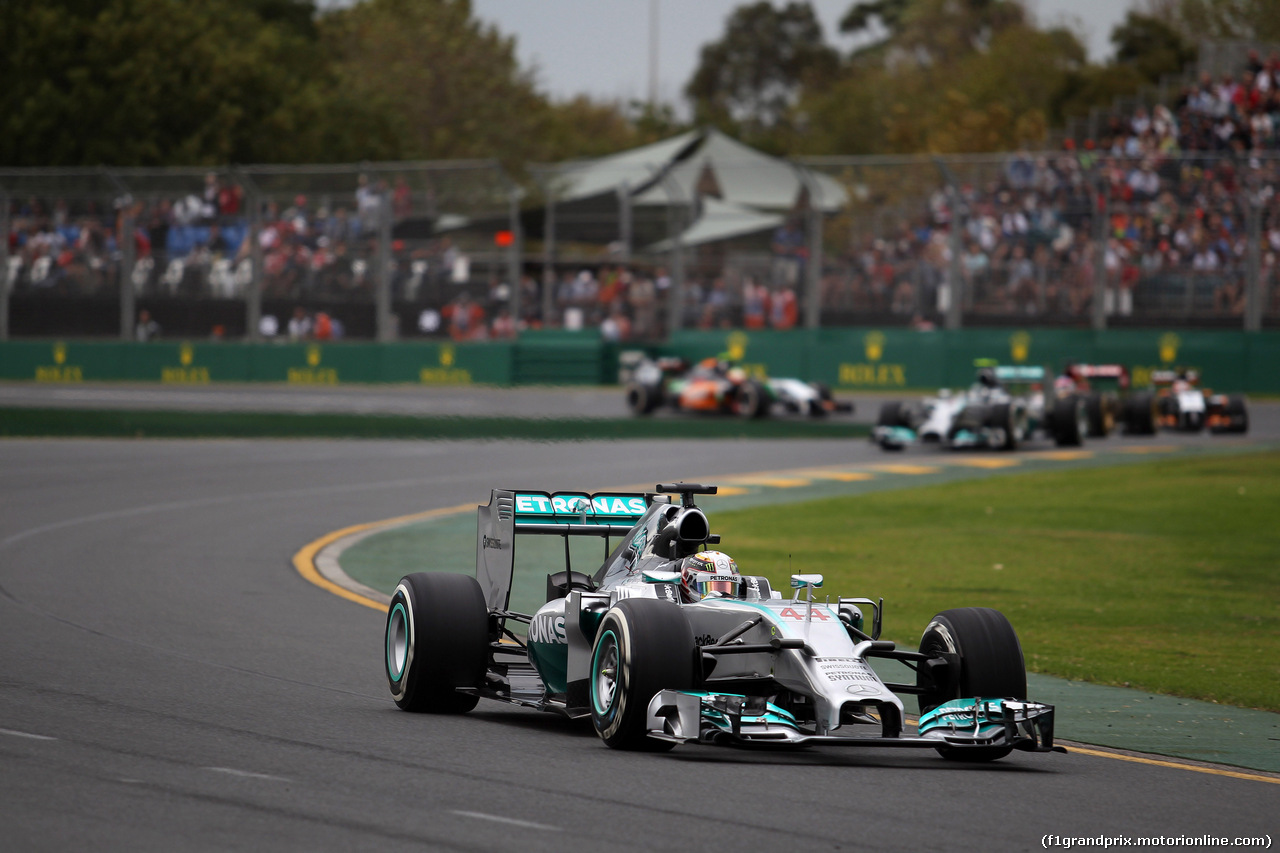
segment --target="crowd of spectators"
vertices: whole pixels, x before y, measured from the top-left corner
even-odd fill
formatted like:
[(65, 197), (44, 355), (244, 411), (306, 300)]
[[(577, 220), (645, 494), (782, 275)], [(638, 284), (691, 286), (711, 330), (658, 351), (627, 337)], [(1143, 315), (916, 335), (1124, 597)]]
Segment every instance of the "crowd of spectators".
[(984, 172), (975, 166), (951, 193), (940, 187), (889, 231), (865, 237), (827, 267), (822, 294), (824, 309), (840, 312), (885, 312), (926, 317), (944, 312), (950, 303), (952, 277), (962, 279), (965, 309), (979, 314), (1078, 317), (1088, 315), (1103, 271), (1105, 309), (1110, 315), (1150, 312), (1200, 316), (1241, 314), (1248, 259), (1249, 205), (1259, 207), (1259, 275), (1272, 300), (1280, 299), (1275, 277), (1280, 246), (1280, 202), (1273, 191), (1280, 173), (1280, 56), (1263, 62), (1254, 53), (1242, 73), (1214, 79), (1206, 73), (1173, 104), (1137, 108), (1128, 116), (1114, 117), (1100, 140), (1066, 141), (1058, 153), (1015, 153)]
[[(124, 252), (118, 238), (128, 220), (134, 225), (133, 281), (136, 294), (241, 298), (251, 278), (250, 213), (242, 186), (210, 172), (201, 192), (135, 200), (127, 195), (113, 201), (32, 197), (11, 202), (8, 273), (13, 290), (81, 295), (116, 291)], [(384, 192), (389, 197), (392, 215), (398, 219), (410, 215), (410, 191), (402, 176), (392, 186), (360, 176), (354, 193), (346, 200), (327, 197), (315, 202), (298, 193), (287, 204), (272, 200), (263, 205), (258, 241), (263, 263), (263, 292), (266, 297), (355, 296), (372, 293), (372, 269)], [(447, 238), (424, 242), (410, 251), (402, 240), (393, 245), (393, 263), (397, 265), (396, 286), (412, 298), (414, 288), (448, 276), (457, 255)]]
[[(1235, 75), (1202, 74), (1172, 102), (1110, 117), (1098, 139), (1065, 140), (1059, 151), (1014, 153), (985, 163), (958, 163), (949, 188), (933, 174), (931, 191), (904, 190), (873, 202), (877, 209), (844, 232), (852, 236), (841, 252), (828, 247), (821, 276), (820, 306), (827, 321), (842, 322), (891, 315), (925, 326), (945, 313), (958, 290), (966, 312), (978, 315), (1083, 319), (1100, 293), (1109, 315), (1235, 316), (1242, 312), (1246, 277), (1254, 267), (1249, 234), (1258, 233), (1257, 270), (1265, 290), (1264, 311), (1280, 312), (1280, 196), (1280, 52), (1264, 60), (1252, 52)], [(238, 184), (211, 172), (199, 191), (173, 196), (115, 200), (30, 198), (10, 202), (7, 271), (12, 291), (81, 295), (115, 293), (126, 253), (118, 240), (126, 222), (134, 223), (132, 281), (137, 295), (242, 298), (260, 256), (264, 299), (372, 301), (384, 215), (397, 225), (412, 218), (417, 200), (403, 177), (388, 180), (358, 175), (350, 192), (267, 201), (253, 245), (247, 196)], [(502, 253), (464, 252), (446, 235), (391, 238), (388, 250), (393, 301), (419, 305), (418, 332), (464, 340), (509, 337), (525, 327), (596, 328), (613, 341), (659, 338), (676, 310), (685, 328), (790, 328), (797, 324), (808, 261), (803, 220), (791, 216), (751, 255), (690, 253), (681, 305), (673, 305), (675, 289), (667, 270), (643, 264), (587, 264), (509, 283)], [(920, 186), (920, 180), (888, 180), (887, 186)], [(513, 287), (519, 287), (520, 316), (513, 316)], [(304, 337), (318, 337), (314, 318)]]

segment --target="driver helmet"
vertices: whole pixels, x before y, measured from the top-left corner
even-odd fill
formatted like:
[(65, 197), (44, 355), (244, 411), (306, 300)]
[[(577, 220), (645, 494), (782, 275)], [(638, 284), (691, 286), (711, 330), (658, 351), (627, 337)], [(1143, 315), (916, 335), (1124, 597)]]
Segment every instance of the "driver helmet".
[(990, 388), (994, 388), (999, 386), (995, 370), (989, 367), (984, 367), (979, 370), (977, 375), (978, 383), (984, 387)]
[(743, 598), (746, 580), (739, 574), (737, 563), (730, 557), (719, 551), (702, 551), (685, 558), (679, 563), (681, 576), (680, 585), (682, 596), (686, 602), (696, 602), (707, 596), (719, 596), (733, 598)]

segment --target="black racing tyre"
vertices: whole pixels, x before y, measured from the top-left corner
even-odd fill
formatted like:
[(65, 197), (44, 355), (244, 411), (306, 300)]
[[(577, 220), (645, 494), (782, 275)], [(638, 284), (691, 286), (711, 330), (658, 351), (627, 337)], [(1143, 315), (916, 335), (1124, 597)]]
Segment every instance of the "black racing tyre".
[(1114, 426), (1114, 415), (1112, 406), (1106, 395), (1099, 392), (1091, 392), (1085, 398), (1085, 407), (1088, 425), (1087, 433), (1088, 437), (1099, 438), (1107, 437), (1111, 432)]
[[(917, 684), (924, 690), (918, 696), (920, 714), (924, 714), (947, 701), (962, 698), (1001, 698), (1026, 699), (1026, 673), (1021, 647), (1014, 629), (1003, 614), (993, 609), (970, 607), (947, 610), (936, 615), (924, 630), (919, 647), (921, 653), (932, 656), (939, 654), (955, 655), (958, 659), (958, 672), (949, 672), (945, 684), (931, 684), (928, 679), (918, 677)], [(995, 760), (1010, 754), (1011, 746), (965, 748), (961, 747), (939, 746), (936, 750), (946, 759), (982, 762)]]
[(1235, 433), (1240, 434), (1247, 433), (1249, 422), (1246, 401), (1243, 395), (1231, 395), (1227, 398), (1222, 414), (1226, 419), (1226, 423), (1220, 422), (1209, 429), (1213, 434), (1222, 434)]
[(641, 416), (650, 414), (660, 405), (662, 396), (661, 388), (656, 385), (647, 385), (642, 383), (634, 382), (627, 385), (626, 396), (628, 408), (633, 414)]
[(961, 430), (967, 430), (971, 432), (978, 432), (985, 425), (992, 422), (991, 406), (979, 404), (971, 404), (966, 406), (957, 413), (953, 419), (948, 438), (952, 437)]
[(1055, 400), (1052, 419), (1054, 441), (1059, 446), (1079, 446), (1083, 444), (1084, 437), (1088, 432), (1088, 416), (1085, 400), (1077, 395), (1071, 395)]
[(814, 382), (808, 383), (817, 396), (817, 400), (809, 400), (808, 414), (812, 417), (825, 417), (829, 412), (833, 397), (832, 393), (829, 387), (823, 382)]
[(890, 427), (909, 426), (906, 409), (903, 403), (899, 401), (891, 401), (882, 404), (880, 410), (877, 421), (877, 426), (886, 426)]
[(1019, 412), (1013, 404), (1007, 403), (994, 404), (988, 409), (984, 423), (988, 429), (998, 430), (1003, 434), (993, 445), (998, 449), (1011, 451), (1016, 450), (1020, 438), (1026, 430), (1019, 422)]
[(747, 380), (739, 385), (734, 395), (733, 406), (734, 413), (744, 418), (760, 418), (767, 414), (771, 402), (768, 391), (759, 383), (753, 380)]
[(1157, 397), (1149, 392), (1140, 392), (1132, 395), (1125, 401), (1125, 435), (1155, 435), (1159, 418)]
[(398, 584), (388, 609), (384, 650), (384, 667), (394, 700), (403, 711), (437, 713), (463, 713), (474, 708), (478, 700), (477, 695), (457, 692), (458, 687), (480, 687), (485, 677), (488, 646), (488, 611), (483, 594), (475, 578), (460, 574), (427, 572), (407, 575)]
[(621, 600), (606, 613), (596, 633), (589, 673), (589, 692), (593, 726), (606, 745), (615, 749), (657, 751), (669, 750), (673, 743), (647, 738), (645, 723), (649, 702), (662, 689), (688, 690), (694, 686), (694, 639), (691, 627), (677, 604), (663, 600), (632, 598)]

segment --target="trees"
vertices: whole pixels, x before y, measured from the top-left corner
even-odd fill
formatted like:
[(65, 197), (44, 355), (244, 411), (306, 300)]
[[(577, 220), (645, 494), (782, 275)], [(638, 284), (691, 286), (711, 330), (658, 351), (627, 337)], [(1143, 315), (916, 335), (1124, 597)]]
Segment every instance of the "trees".
[(836, 81), (822, 91), (804, 93), (801, 106), (811, 121), (806, 150), (813, 153), (903, 153), (924, 151), (946, 153), (1008, 149), (1044, 138), (1049, 122), (1047, 107), (1067, 76), (1086, 64), (1085, 50), (1075, 35), (1063, 29), (1040, 30), (1030, 23), (1020, 5), (1002, 0), (880, 0), (856, 4), (841, 24), (847, 33), (873, 29), (884, 37), (858, 50), (846, 61)]
[(433, 159), (499, 156), (510, 158), (527, 154), (545, 109), (529, 74), (518, 67), (513, 40), (474, 20), (467, 0), (369, 0), (324, 16), (320, 22), (322, 43), (332, 62), (333, 85), (330, 100), (348, 110), (358, 108), (358, 114), (348, 117), (346, 147), (355, 147), (358, 159)]
[(368, 0), (317, 17), (312, 0), (52, 0), (0, 5), (0, 166), (116, 165), (131, 166), (497, 157), (509, 163), (601, 154), (625, 148), (668, 120), (660, 112), (634, 121), (624, 105), (581, 98), (557, 105), (536, 90), (530, 73), (518, 65), (513, 40), (476, 21), (467, 0)]
[(790, 2), (780, 9), (765, 0), (737, 8), (728, 18), (722, 39), (703, 46), (699, 63), (685, 90), (694, 108), (695, 119), (701, 123), (712, 124), (749, 142), (769, 149), (783, 146), (792, 127), (792, 110), (802, 87), (819, 88), (832, 77), (838, 66), (838, 54), (824, 42), (821, 25), (808, 2)]
[[(270, 157), (273, 138), (297, 122), (291, 113), (306, 101), (301, 95), (319, 71), (319, 58), (302, 22), (311, 18), (310, 0), (261, 0), (253, 4), (228, 0), (109, 0), (105, 3), (53, 0), (42, 3), (4, 3), (4, 41), (0, 67), (0, 163), (12, 166), (200, 164), (253, 161)], [(272, 20), (264, 19), (255, 7), (262, 7)]]
[(1168, 0), (1162, 3), (1152, 3), (1152, 17), (1158, 17), (1177, 27), (1188, 39), (1239, 39), (1280, 42), (1280, 5), (1271, 0)]
[(1115, 64), (1131, 67), (1147, 82), (1157, 83), (1162, 75), (1181, 72), (1186, 65), (1194, 61), (1196, 57), (1196, 47), (1179, 32), (1175, 25), (1155, 17), (1130, 11), (1123, 22), (1113, 30), (1110, 40), (1116, 49)]

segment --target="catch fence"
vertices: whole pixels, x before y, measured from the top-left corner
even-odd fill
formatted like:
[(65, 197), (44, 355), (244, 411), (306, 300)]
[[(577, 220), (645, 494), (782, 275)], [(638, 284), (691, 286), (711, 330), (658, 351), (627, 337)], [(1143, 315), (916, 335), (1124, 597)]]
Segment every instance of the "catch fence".
[(491, 161), (172, 169), (6, 170), (0, 178), (0, 335), (47, 336), (378, 339), (511, 337), (518, 328), (598, 328), (607, 340), (657, 340), (681, 329), (865, 326), (940, 327), (1037, 325), (1088, 328), (1159, 326), (1259, 329), (1279, 322), (1280, 155), (1147, 152), (1128, 156), (1082, 150), (945, 157), (772, 158), (722, 145), (720, 150), (652, 147), (601, 161), (532, 168), (517, 176)]

